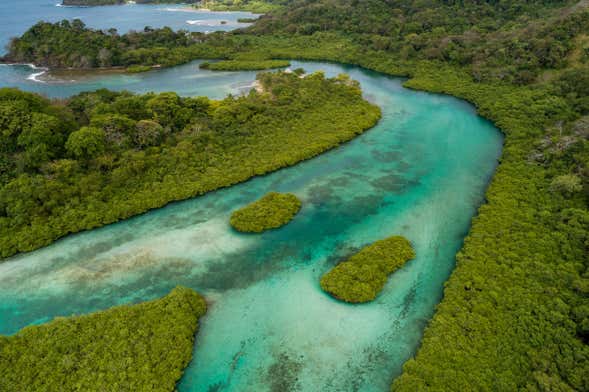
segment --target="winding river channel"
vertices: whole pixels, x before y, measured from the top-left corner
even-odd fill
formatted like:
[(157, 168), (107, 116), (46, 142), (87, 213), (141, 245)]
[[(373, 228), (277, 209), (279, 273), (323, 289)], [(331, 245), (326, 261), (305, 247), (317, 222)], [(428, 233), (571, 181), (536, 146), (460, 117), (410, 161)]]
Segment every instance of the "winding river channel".
[[(443, 285), (453, 269), (455, 257), (483, 196), (501, 151), (502, 135), (492, 124), (478, 116), (471, 105), (451, 97), (404, 90), (401, 80), (353, 67), (324, 63), (295, 61), (291, 68), (304, 67), (308, 72), (323, 70), (329, 77), (345, 71), (361, 83), (366, 98), (382, 107), (383, 117), (378, 125), (353, 141), (313, 159), (236, 186), (168, 206), (113, 225), (67, 237), (41, 250), (13, 257), (0, 263), (0, 334), (13, 334), (24, 326), (46, 322), (56, 316), (88, 313), (115, 305), (160, 297), (179, 284), (196, 289), (206, 297), (210, 309), (201, 322), (192, 360), (179, 385), (179, 391), (387, 391), (393, 378), (400, 374), (404, 362), (416, 352), (425, 326), (442, 296)], [(27, 65), (0, 66), (0, 87), (11, 86), (53, 97), (65, 97), (83, 91), (104, 88), (135, 91), (175, 91), (182, 95), (205, 95), (215, 99), (247, 91), (256, 77), (254, 72), (215, 72), (198, 69), (198, 61), (178, 67), (132, 75), (117, 73), (48, 75)], [(92, 8), (58, 7), (50, 0), (3, 1), (0, 7), (0, 39), (20, 34), (35, 21), (79, 17), (94, 28), (116, 27), (122, 32), (148, 25), (204, 31), (237, 28), (237, 18), (251, 15), (186, 11), (185, 6), (128, 6)], [(392, 276), (381, 295), (372, 303), (356, 306), (339, 303), (320, 291), (319, 277), (336, 263), (367, 243), (395, 234), (408, 237), (418, 256)], [(237, 234), (228, 224), (230, 212), (260, 197), (269, 191), (294, 192), (303, 202), (301, 213), (288, 226), (260, 235)]]
[[(179, 385), (180, 391), (386, 391), (392, 379), (400, 373), (403, 363), (415, 353), (426, 324), (442, 296), (443, 284), (454, 267), (454, 259), (496, 166), (503, 138), (492, 124), (478, 116), (472, 106), (455, 98), (403, 89), (401, 80), (353, 67), (317, 62), (293, 62), (292, 67), (325, 71), (329, 77), (345, 71), (361, 83), (366, 98), (381, 106), (384, 116), (378, 125), (353, 141), (313, 159), (233, 187), (174, 204), (113, 225), (67, 237), (43, 249), (0, 262), (0, 333), (10, 334), (27, 325), (49, 321), (55, 316), (86, 313), (115, 305), (160, 297), (179, 284), (194, 288), (205, 296), (211, 306), (201, 325), (191, 363)], [(119, 74), (77, 77), (68, 82), (35, 83), (23, 77), (32, 70), (10, 69), (23, 74), (20, 87), (52, 96), (64, 96), (82, 89), (105, 87), (143, 92), (175, 90), (184, 95), (207, 95), (216, 98), (246, 90), (256, 76), (251, 72), (224, 73), (199, 70), (196, 62), (179, 67), (130, 76)], [(318, 284), (320, 276), (340, 260), (363, 245), (393, 234), (405, 235), (413, 244), (418, 256), (393, 276), (375, 302), (356, 306), (339, 303), (323, 293)], [(269, 191), (294, 192), (303, 202), (302, 212), (288, 226), (260, 235), (237, 234), (228, 224), (230, 212), (258, 198)]]

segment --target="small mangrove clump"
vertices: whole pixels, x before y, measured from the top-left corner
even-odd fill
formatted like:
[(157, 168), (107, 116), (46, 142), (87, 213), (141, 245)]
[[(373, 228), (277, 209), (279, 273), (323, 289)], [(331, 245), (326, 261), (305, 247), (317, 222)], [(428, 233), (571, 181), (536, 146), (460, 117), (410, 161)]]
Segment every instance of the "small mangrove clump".
[(225, 60), (217, 62), (204, 62), (199, 65), (199, 68), (216, 71), (248, 71), (263, 70), (279, 68), (285, 68), (290, 66), (290, 62), (285, 60), (244, 60), (236, 59), (234, 60)]
[(365, 247), (345, 261), (337, 265), (322, 277), (320, 283), (323, 290), (340, 300), (351, 303), (362, 303), (374, 300), (386, 283), (388, 276), (404, 265), (408, 261), (416, 256), (410, 243), (406, 238), (399, 236), (394, 236), (383, 240), (377, 241)]
[(301, 202), (294, 194), (283, 194), (275, 192), (270, 192), (260, 199), (236, 211), (231, 215), (230, 224), (237, 230), (241, 232), (258, 233), (271, 229), (278, 228), (290, 222), (299, 211), (301, 207)]
[(153, 69), (151, 66), (143, 65), (132, 65), (126, 68), (126, 72), (131, 73), (140, 73), (147, 72)]
[(190, 288), (178, 287), (165, 297), (151, 301), (133, 305), (124, 305), (82, 316), (60, 317), (41, 325), (28, 326), (12, 336), (0, 336), (0, 391), (174, 391), (177, 383), (192, 357), (194, 339), (199, 319), (206, 311), (206, 301)]

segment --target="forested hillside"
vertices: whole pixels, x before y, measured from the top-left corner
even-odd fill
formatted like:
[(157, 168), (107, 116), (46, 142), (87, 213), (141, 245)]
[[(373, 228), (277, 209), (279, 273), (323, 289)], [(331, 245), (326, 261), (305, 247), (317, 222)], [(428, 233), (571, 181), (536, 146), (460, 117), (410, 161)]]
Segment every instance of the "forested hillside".
[[(375, 0), (326, 0), (322, 1), (302, 0), (293, 2), (293, 6), (262, 17), (250, 31), (257, 33), (296, 33), (306, 35), (324, 31), (338, 31), (367, 48), (388, 52), (403, 60), (425, 59), (442, 61), (459, 66), (469, 66), (474, 77), (478, 80), (498, 79), (521, 84), (533, 82), (542, 69), (566, 67), (567, 56), (579, 42), (575, 38), (580, 34), (588, 32), (589, 18), (587, 12), (580, 12), (586, 5), (563, 1), (509, 1), (493, 2), (425, 1), (403, 0), (397, 1)], [(586, 61), (589, 54), (589, 47), (585, 40), (581, 56)], [(567, 8), (557, 8), (572, 4)]]
[[(70, 21), (65, 20), (55, 24), (40, 22), (28, 30), (22, 37), (12, 40), (9, 46), (9, 53), (5, 56), (4, 61), (13, 62), (24, 62), (29, 61), (42, 66), (83, 68), (105, 67), (135, 65), (156, 65), (169, 66), (186, 62), (202, 54), (193, 45), (205, 39), (205, 34), (196, 32), (190, 33), (183, 31), (176, 32), (168, 28), (154, 29), (147, 27), (142, 32), (130, 32), (120, 36), (114, 28), (107, 31), (88, 29), (80, 19)], [(189, 53), (186, 49), (192, 45), (194, 50)], [(221, 53), (212, 53), (217, 58)]]

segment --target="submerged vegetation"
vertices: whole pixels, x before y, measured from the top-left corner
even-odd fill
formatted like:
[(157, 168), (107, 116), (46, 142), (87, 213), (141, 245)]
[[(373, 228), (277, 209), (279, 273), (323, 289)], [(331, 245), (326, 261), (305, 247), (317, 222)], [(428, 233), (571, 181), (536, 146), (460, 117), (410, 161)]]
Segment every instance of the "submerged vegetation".
[(50, 102), (40, 96), (11, 89), (0, 89), (0, 122), (4, 131), (0, 136), (0, 254), (4, 257), (43, 246), (66, 234), (97, 227), (162, 206), (171, 201), (184, 199), (249, 179), (312, 157), (351, 139), (374, 125), (380, 119), (380, 110), (363, 99), (358, 84), (344, 75), (330, 80), (319, 72), (300, 79), (296, 73), (259, 73), (258, 80), (264, 92), (251, 91), (249, 95), (214, 101), (204, 98), (183, 98), (173, 93), (134, 95), (130, 93), (102, 90), (73, 97), (66, 102)]
[(258, 233), (271, 229), (279, 228), (290, 222), (299, 211), (301, 207), (301, 202), (294, 194), (283, 194), (275, 192), (270, 192), (258, 200), (232, 213), (230, 220), (231, 225), (237, 230), (241, 232)]
[(374, 300), (383, 288), (387, 280), (388, 276), (400, 268), (408, 261), (416, 256), (410, 243), (406, 238), (399, 236), (394, 236), (383, 240), (377, 241), (363, 248), (357, 253), (339, 264), (322, 276), (320, 283), (323, 290), (340, 300), (352, 303), (362, 303)]
[(199, 318), (206, 313), (206, 303), (202, 297), (189, 288), (177, 287), (163, 298), (134, 305), (124, 305), (82, 316), (60, 317), (46, 324), (29, 326), (12, 336), (0, 336), (0, 391), (107, 391), (111, 390), (126, 391), (174, 391), (184, 369), (188, 364), (192, 356), (194, 340)]
[(290, 66), (290, 62), (285, 60), (226, 60), (212, 63), (206, 62), (200, 64), (200, 68), (205, 69), (219, 71), (232, 71), (255, 70), (261, 70), (277, 68), (284, 68)]

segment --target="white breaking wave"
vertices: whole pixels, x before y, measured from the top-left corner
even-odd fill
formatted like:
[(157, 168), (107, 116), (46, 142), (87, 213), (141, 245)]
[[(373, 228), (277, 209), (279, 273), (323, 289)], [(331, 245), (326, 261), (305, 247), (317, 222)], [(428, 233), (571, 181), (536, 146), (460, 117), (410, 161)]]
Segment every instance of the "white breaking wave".
[(42, 67), (38, 67), (33, 64), (24, 64), (31, 68), (31, 69), (37, 71), (41, 71), (39, 72), (35, 72), (29, 75), (26, 79), (29, 80), (40, 83), (46, 83), (45, 81), (38, 79), (41, 76), (46, 73), (47, 73), (48, 69), (49, 68)]
[[(217, 26), (221, 26), (225, 25), (227, 26), (234, 25), (234, 23), (230, 21), (224, 20), (215, 20), (210, 19), (206, 20), (186, 20), (186, 23), (191, 25), (204, 26), (208, 26), (212, 27)], [(226, 23), (221, 23), (224, 22)]]
[(11, 64), (0, 64), (0, 66), (26, 66), (30, 68), (34, 71), (41, 71), (39, 72), (35, 72), (29, 75), (26, 79), (29, 80), (36, 82), (42, 83), (46, 83), (45, 81), (38, 79), (41, 75), (45, 74), (48, 70), (48, 68), (42, 67), (38, 67), (33, 64), (21, 63), (13, 63)]
[(37, 78), (39, 77), (47, 72), (46, 70), (36, 73), (34, 73), (28, 76), (27, 79), (32, 81), (42, 83), (47, 83), (44, 81)]
[(173, 12), (179, 12), (202, 13), (211, 14), (224, 15), (228, 15), (232, 14), (232, 12), (222, 11), (211, 11), (207, 9), (195, 8), (190, 7), (186, 6), (182, 7), (173, 7), (159, 8), (158, 10), (162, 11)]
[(198, 9), (186, 7), (178, 7), (176, 8), (169, 7), (165, 8), (161, 8), (158, 10), (169, 12), (184, 12), (201, 13), (207, 12), (199, 9)]
[(220, 25), (220, 22), (215, 21), (211, 20), (187, 20), (186, 23), (191, 25), (206, 26), (213, 26)]
[[(55, 3), (55, 7), (73, 8), (90, 8), (90, 6), (78, 5), (65, 5), (61, 3), (57, 3), (56, 5)], [(76, 18), (71, 18), (74, 19)]]

